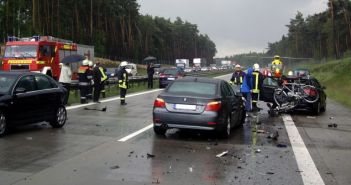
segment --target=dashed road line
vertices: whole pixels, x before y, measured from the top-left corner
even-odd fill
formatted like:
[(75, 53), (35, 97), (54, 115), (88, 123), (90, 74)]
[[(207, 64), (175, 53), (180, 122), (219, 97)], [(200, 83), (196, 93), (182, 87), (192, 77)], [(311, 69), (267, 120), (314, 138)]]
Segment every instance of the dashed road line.
[(304, 185), (325, 185), (325, 184), (307, 148), (301, 136), (300, 135), (298, 130), (295, 124), (290, 115), (283, 115), (282, 117), (286, 128), (291, 145), (293, 150), (298, 167), (303, 181)]

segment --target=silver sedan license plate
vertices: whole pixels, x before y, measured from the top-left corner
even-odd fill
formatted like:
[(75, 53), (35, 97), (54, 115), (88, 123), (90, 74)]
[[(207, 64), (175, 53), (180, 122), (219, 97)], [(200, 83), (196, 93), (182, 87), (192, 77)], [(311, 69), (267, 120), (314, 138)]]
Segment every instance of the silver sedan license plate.
[(196, 105), (182, 104), (175, 104), (175, 109), (186, 110), (196, 110)]

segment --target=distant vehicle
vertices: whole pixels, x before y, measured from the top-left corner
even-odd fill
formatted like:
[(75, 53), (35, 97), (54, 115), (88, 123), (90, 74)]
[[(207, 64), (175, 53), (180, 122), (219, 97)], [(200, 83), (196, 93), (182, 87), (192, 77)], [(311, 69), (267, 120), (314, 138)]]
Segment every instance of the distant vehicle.
[(308, 69), (300, 68), (296, 68), (298, 69), (294, 69), (293, 72), (294, 76), (302, 77), (307, 76), (311, 75), (310, 74), (310, 71)]
[(218, 132), (219, 136), (226, 137), (230, 136), (232, 128), (243, 124), (246, 114), (244, 110), (242, 97), (241, 94), (235, 93), (230, 85), (224, 80), (209, 78), (187, 77), (178, 80), (169, 85), (164, 92), (161, 93), (154, 102), (153, 112), (154, 132), (158, 135), (164, 135), (168, 128), (191, 129), (215, 131)]
[(205, 66), (206, 64), (206, 59), (204, 58), (194, 58), (193, 61), (193, 66), (198, 70)]
[[(9, 36), (7, 41), (4, 55), (3, 59), (2, 70), (7, 71), (26, 71), (39, 72), (50, 76), (57, 80), (59, 79), (60, 71), (61, 71), (59, 65), (60, 61), (67, 56), (79, 54), (86, 57), (90, 60), (94, 60), (94, 46), (80, 45), (68, 40), (57, 38), (50, 36), (36, 36), (24, 38)], [(71, 63), (70, 65), (72, 72), (72, 79), (77, 80), (77, 75), (78, 69), (80, 64), (78, 63)]]
[(203, 67), (202, 66), (201, 71), (208, 71), (208, 68), (207, 67)]
[(184, 72), (189, 73), (193, 71), (193, 69), (191, 68), (186, 68), (185, 67)]
[(108, 77), (109, 78), (113, 77), (117, 77), (116, 70), (118, 68), (106, 68), (106, 74)]
[[(321, 86), (317, 79), (313, 77), (308, 77), (298, 78), (297, 77), (296, 82), (307, 85), (310, 85), (316, 87), (310, 90), (306, 89), (304, 89), (304, 91), (312, 96), (316, 93), (318, 93), (319, 97), (317, 101), (313, 103), (309, 103), (305, 101), (300, 101), (296, 107), (292, 110), (290, 111), (299, 110), (308, 110), (312, 111), (315, 115), (319, 115), (322, 112), (326, 111), (326, 94), (324, 91), (325, 87)], [(278, 81), (275, 80), (271, 78), (266, 78), (263, 83), (263, 89), (260, 96), (263, 101), (267, 102), (271, 102), (273, 103), (275, 101), (273, 96), (275, 90), (279, 85)], [(316, 89), (318, 92), (314, 92), (315, 90), (313, 89)]]
[(176, 79), (184, 77), (185, 75), (183, 71), (177, 68), (163, 68), (165, 69), (161, 69), (159, 76), (159, 86), (160, 88), (164, 88), (167, 87), (168, 84), (176, 80)]
[(7, 133), (9, 127), (13, 127), (18, 125), (29, 124), (45, 121), (49, 122), (52, 127), (56, 128), (60, 128), (64, 126), (67, 119), (67, 113), (64, 104), (64, 97), (66, 96), (67, 90), (50, 77), (39, 73), (23, 72), (0, 72), (0, 137)]
[(189, 68), (189, 59), (176, 59), (175, 64), (176, 62), (176, 67), (179, 68), (183, 69), (184, 71), (185, 68)]

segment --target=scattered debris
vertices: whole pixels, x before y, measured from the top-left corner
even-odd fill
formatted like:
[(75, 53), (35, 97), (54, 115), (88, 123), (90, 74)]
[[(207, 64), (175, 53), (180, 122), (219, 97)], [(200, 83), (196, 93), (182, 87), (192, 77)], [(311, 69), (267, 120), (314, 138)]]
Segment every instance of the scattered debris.
[(239, 169), (242, 169), (242, 167), (240, 166), (236, 167)]
[(254, 152), (257, 153), (261, 153), (261, 151), (262, 150), (258, 149)]
[(336, 128), (338, 125), (335, 123), (331, 124), (328, 124), (328, 127), (332, 128), (332, 127)]
[(285, 144), (280, 144), (280, 143), (276, 145), (278, 148), (286, 148), (288, 146)]
[(276, 173), (273, 172), (266, 172), (267, 175), (272, 175)]
[(193, 172), (193, 168), (191, 167), (189, 167), (189, 172)]
[(207, 145), (206, 149), (209, 150), (212, 148), (208, 146)]
[(228, 151), (225, 151), (221, 153), (216, 155), (216, 157), (218, 157), (219, 158), (224, 156), (228, 154)]
[(159, 179), (156, 179), (156, 181), (152, 181), (152, 184), (160, 184), (160, 183)]
[(300, 173), (304, 172), (301, 170), (296, 170), (296, 172)]
[(326, 172), (326, 174), (330, 175), (334, 174), (331, 172)]
[(279, 136), (279, 132), (277, 131), (273, 132), (275, 133), (270, 133), (267, 137), (268, 139), (277, 140)]
[(265, 133), (265, 131), (263, 130), (258, 130), (255, 132), (260, 133)]
[(99, 127), (103, 125), (100, 124), (96, 124), (95, 126)]
[(31, 137), (27, 137), (24, 139), (29, 140), (33, 140), (33, 138)]
[(147, 158), (154, 158), (155, 156), (155, 155), (147, 153)]
[(119, 169), (120, 168), (119, 165), (113, 165), (115, 166), (111, 166), (110, 169)]
[(72, 170), (75, 172), (77, 172), (77, 169)]
[(129, 154), (133, 154), (134, 152), (135, 151), (130, 151)]
[(312, 119), (316, 119), (316, 117), (312, 116), (308, 116), (305, 118)]
[(107, 107), (105, 105), (105, 107), (101, 109), (93, 108), (89, 108), (85, 107), (84, 110), (93, 110), (97, 111), (106, 112), (107, 111)]

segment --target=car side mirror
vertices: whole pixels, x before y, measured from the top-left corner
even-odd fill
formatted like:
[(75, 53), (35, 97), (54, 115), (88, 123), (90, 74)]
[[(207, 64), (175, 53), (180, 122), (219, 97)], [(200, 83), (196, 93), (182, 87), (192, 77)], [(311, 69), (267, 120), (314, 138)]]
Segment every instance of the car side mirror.
[(26, 91), (26, 89), (21, 87), (15, 89), (15, 94), (25, 93)]

